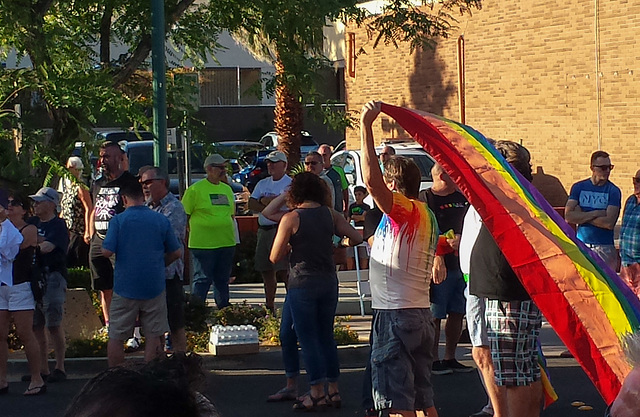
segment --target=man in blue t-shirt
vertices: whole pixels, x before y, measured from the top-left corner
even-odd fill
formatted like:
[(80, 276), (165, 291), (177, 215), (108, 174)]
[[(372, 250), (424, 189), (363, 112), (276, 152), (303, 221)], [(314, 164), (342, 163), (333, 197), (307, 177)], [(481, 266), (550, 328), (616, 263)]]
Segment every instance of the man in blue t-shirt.
[(144, 204), (144, 197), (141, 185), (137, 183), (122, 184), (119, 192), (126, 210), (111, 219), (102, 250), (105, 257), (116, 254), (113, 295), (110, 310), (109, 340), (107, 353), (109, 366), (116, 366), (124, 362), (123, 342), (131, 335), (135, 324), (136, 317), (140, 317), (142, 328), (146, 338), (145, 361), (150, 361), (161, 353), (161, 340), (169, 328), (167, 318), (167, 308), (165, 292), (165, 266), (180, 258), (182, 250), (169, 221), (165, 216), (152, 210)]
[(609, 181), (611, 170), (615, 167), (611, 163), (609, 154), (603, 151), (596, 151), (591, 156), (590, 168), (592, 172), (592, 177), (573, 184), (565, 209), (565, 216), (566, 222), (577, 224), (577, 237), (602, 258), (603, 261), (615, 271), (618, 264), (618, 256), (614, 243), (614, 228), (620, 212), (621, 204), (621, 191), (616, 185)]

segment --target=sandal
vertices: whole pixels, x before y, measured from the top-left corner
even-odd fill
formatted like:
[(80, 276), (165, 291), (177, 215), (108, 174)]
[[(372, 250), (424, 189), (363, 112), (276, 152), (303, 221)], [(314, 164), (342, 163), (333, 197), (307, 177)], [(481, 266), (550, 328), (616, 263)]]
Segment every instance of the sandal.
[(297, 400), (297, 390), (294, 388), (290, 388), (284, 387), (274, 394), (268, 396), (267, 402), (275, 402), (292, 401)]
[(295, 403), (292, 410), (298, 410), (310, 412), (315, 411), (325, 411), (328, 406), (327, 402), (320, 404), (318, 403), (323, 400), (327, 401), (325, 396), (315, 398), (309, 392), (305, 397), (307, 397), (311, 400), (312, 404), (311, 406), (306, 406), (304, 403), (304, 398)]
[[(340, 394), (339, 392), (335, 392), (332, 394), (328, 394), (326, 398), (327, 398), (328, 404), (337, 409), (341, 408), (341, 401)], [(334, 400), (335, 397), (338, 397), (338, 399)]]
[(42, 385), (40, 386), (35, 387), (31, 388), (29, 388), (22, 394), (25, 396), (33, 396), (42, 394), (46, 393), (47, 389), (47, 385)]

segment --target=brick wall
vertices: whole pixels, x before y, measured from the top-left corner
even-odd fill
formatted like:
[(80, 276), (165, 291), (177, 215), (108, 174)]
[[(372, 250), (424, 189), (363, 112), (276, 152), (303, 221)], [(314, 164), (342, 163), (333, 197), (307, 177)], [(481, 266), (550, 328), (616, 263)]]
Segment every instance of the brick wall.
[[(571, 183), (591, 175), (588, 167), (590, 153), (600, 148), (610, 153), (615, 166), (611, 180), (622, 188), (624, 197), (632, 192), (631, 178), (640, 167), (636, 154), (640, 89), (640, 51), (636, 39), (640, 26), (640, 2), (620, 0), (599, 1), (599, 24), (600, 74), (596, 74), (595, 0), (583, 0), (520, 2), (513, 1), (483, 0), (483, 9), (462, 20), (449, 39), (439, 41), (435, 50), (418, 50), (410, 53), (408, 45), (398, 47), (381, 45), (374, 49), (364, 30), (352, 27), (347, 31), (356, 34), (356, 50), (363, 50), (356, 60), (355, 77), (346, 77), (346, 102), (349, 110), (358, 112), (363, 104), (370, 99), (379, 99), (389, 103), (424, 110), (459, 121), (456, 41), (459, 34), (464, 34), (466, 70), (466, 123), (492, 138), (520, 141), (531, 151), (537, 184), (553, 205), (564, 205)], [(380, 139), (403, 137), (403, 131), (391, 120), (382, 116), (373, 133)], [(359, 148), (359, 131), (347, 131), (347, 141), (350, 148)], [(597, 81), (600, 85), (600, 106), (597, 99)], [(598, 133), (598, 106), (600, 110), (600, 139)]]

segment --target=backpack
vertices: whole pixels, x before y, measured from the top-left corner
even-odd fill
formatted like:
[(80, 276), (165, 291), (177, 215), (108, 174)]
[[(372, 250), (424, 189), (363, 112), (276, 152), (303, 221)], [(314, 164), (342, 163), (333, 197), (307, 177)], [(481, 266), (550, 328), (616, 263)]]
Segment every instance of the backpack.
[(32, 292), (36, 303), (42, 303), (44, 294), (45, 294), (47, 286), (47, 281), (45, 269), (41, 264), (41, 256), (39, 246), (36, 246), (34, 252), (30, 272), (30, 283)]

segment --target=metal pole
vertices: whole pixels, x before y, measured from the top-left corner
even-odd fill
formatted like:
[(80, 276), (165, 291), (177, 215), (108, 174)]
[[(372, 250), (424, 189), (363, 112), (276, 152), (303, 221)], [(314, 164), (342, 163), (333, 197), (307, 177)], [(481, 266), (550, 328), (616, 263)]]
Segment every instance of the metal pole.
[(154, 163), (163, 170), (167, 171), (167, 144), (166, 97), (165, 52), (165, 29), (164, 0), (151, 0), (152, 34), (152, 62), (153, 84), (153, 133), (156, 141), (154, 149)]

